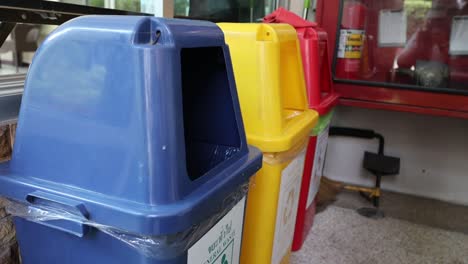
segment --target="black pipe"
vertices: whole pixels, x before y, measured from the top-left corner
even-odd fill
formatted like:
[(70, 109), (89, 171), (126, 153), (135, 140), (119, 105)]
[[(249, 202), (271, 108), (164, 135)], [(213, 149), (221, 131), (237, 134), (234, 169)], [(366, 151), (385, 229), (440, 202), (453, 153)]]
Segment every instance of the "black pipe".
[[(342, 136), (359, 138), (366, 139), (373, 139), (375, 138), (379, 140), (379, 144), (378, 153), (380, 155), (384, 155), (384, 149), (385, 141), (384, 137), (380, 134), (372, 130), (343, 127), (331, 127), (329, 133), (330, 136)], [(376, 177), (375, 187), (380, 190), (381, 184), (381, 180), (382, 176), (378, 173), (374, 173)], [(372, 197), (372, 201), (375, 207), (375, 208), (379, 208), (380, 202), (380, 197)]]
[(373, 130), (343, 127), (331, 127), (329, 132), (329, 136), (343, 136), (359, 138), (368, 139), (372, 139), (377, 138), (379, 141), (379, 145), (378, 154), (380, 155), (384, 155), (384, 146), (385, 142), (384, 138), (381, 134), (377, 133)]
[(330, 127), (329, 134), (331, 136), (344, 136), (361, 138), (368, 139), (372, 139), (374, 138), (376, 133), (372, 130), (362, 129), (353, 128), (341, 127)]

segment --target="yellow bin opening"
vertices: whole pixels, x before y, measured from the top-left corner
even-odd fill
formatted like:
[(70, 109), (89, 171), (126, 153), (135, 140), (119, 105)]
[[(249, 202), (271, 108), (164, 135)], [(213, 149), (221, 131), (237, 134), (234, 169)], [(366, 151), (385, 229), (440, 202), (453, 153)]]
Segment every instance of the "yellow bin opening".
[(286, 24), (259, 24), (219, 23), (220, 28), (224, 31), (226, 43), (229, 45), (234, 72), (248, 143), (257, 147), (264, 153), (263, 168), (252, 179), (248, 197), (241, 256), (241, 264), (288, 263), (292, 243), (304, 163), (305, 153), (309, 135), (318, 120), (318, 114), (308, 108), (301, 56), (296, 32), (294, 28)]

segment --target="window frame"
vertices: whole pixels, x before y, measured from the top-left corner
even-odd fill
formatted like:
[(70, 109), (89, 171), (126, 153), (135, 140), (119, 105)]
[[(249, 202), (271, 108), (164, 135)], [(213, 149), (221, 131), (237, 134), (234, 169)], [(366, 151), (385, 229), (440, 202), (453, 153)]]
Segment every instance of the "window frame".
[[(339, 1), (338, 6), (338, 10), (335, 34), (335, 39), (333, 48), (332, 67), (332, 77), (334, 82), (339, 84), (348, 85), (354, 85), (371, 87), (380, 88), (399, 89), (400, 90), (417, 91), (434, 93), (452, 95), (457, 95), (468, 96), (468, 89), (466, 90), (457, 89), (445, 87), (446, 88), (433, 88), (425, 87), (417, 85), (394, 83), (363, 80), (358, 80), (346, 79), (340, 78), (336, 76), (336, 70), (337, 58), (339, 43), (341, 25), (343, 14), (344, 2), (345, 0), (336, 0)], [(321, 1), (327, 1), (325, 0), (318, 0)]]
[[(381, 86), (371, 86), (366, 83), (360, 84), (354, 84), (343, 82), (337, 82), (334, 77), (333, 82), (335, 91), (340, 94), (340, 105), (364, 108), (414, 113), (426, 115), (450, 117), (468, 119), (468, 96), (456, 94), (436, 93), (432, 91), (413, 89), (390, 88)], [(318, 0), (316, 10), (316, 21), (328, 34), (329, 43), (335, 43), (338, 23), (341, 23), (341, 18), (338, 22), (340, 0)], [(329, 51), (329, 60), (333, 62), (334, 54)], [(333, 44), (328, 48), (333, 52), (334, 45)]]

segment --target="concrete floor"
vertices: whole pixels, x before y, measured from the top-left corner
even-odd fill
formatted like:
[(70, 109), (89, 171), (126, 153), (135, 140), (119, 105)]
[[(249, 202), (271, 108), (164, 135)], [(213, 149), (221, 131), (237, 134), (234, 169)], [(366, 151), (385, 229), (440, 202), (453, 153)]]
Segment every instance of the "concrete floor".
[[(412, 223), (468, 234), (468, 206), (463, 206), (431, 199), (397, 193), (384, 191), (381, 200), (381, 208), (387, 217), (408, 221)], [(341, 192), (338, 196), (333, 205), (344, 208), (355, 209), (362, 207), (369, 207), (370, 203), (358, 194), (354, 192)]]
[(339, 195), (338, 200), (317, 215), (314, 226), (303, 247), (300, 251), (293, 254), (291, 264), (358, 264), (437, 263), (457, 264), (468, 263), (468, 211), (467, 207), (416, 197), (392, 193), (385, 193), (382, 202), (382, 207), (386, 214), (385, 218), (376, 220), (363, 217), (357, 214), (355, 209), (369, 205), (357, 193), (345, 193)]

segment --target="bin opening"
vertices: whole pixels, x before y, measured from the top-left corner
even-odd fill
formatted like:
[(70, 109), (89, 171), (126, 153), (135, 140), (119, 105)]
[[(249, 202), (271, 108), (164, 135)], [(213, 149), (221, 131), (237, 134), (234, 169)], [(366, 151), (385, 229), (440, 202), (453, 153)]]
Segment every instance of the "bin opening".
[(281, 63), (280, 80), (288, 80), (288, 83), (281, 83), (281, 99), (283, 107), (283, 117), (286, 121), (290, 121), (295, 117), (300, 115), (307, 110), (307, 102), (303, 100), (305, 99), (302, 89), (295, 89), (291, 87), (305, 87), (304, 78), (301, 65), (297, 63), (300, 59), (297, 52), (291, 52), (297, 50), (297, 41), (288, 41), (281, 44), (280, 49), (281, 55)]
[(224, 161), (232, 157), (240, 148), (240, 137), (229, 84), (224, 53), (222, 47), (205, 47), (201, 48), (182, 48), (181, 53), (182, 87), (185, 143), (186, 162), (187, 172), (191, 180), (197, 179)]

